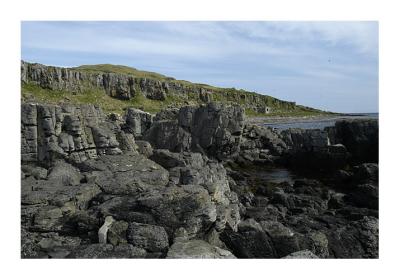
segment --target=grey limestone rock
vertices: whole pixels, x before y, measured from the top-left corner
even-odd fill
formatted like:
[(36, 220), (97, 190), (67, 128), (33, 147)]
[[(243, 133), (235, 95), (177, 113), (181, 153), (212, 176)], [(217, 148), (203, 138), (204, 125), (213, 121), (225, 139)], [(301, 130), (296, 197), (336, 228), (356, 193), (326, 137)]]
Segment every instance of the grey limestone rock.
[(137, 147), (138, 152), (147, 157), (151, 157), (153, 154), (153, 149), (150, 143), (146, 141), (140, 140), (138, 141), (136, 141)]
[(329, 248), (333, 256), (337, 258), (377, 258), (379, 250), (378, 251), (379, 238), (378, 219), (370, 216), (365, 216), (361, 219), (350, 223), (327, 234), (327, 236), (329, 243)]
[(165, 169), (156, 163), (139, 154), (132, 154), (128, 152), (120, 155), (104, 155), (92, 160), (88, 160), (82, 163), (80, 166), (82, 170), (90, 171), (97, 176), (97, 184), (105, 193), (119, 195), (134, 195), (139, 193), (158, 189), (159, 190), (164, 188), (168, 182), (169, 174)]
[(247, 219), (239, 223), (238, 229), (237, 233), (226, 229), (221, 235), (221, 239), (226, 245), (233, 253), (236, 257), (241, 258), (272, 258), (276, 257), (276, 253), (274, 249), (272, 241), (268, 235), (264, 231), (261, 225), (252, 219)]
[(335, 143), (340, 143), (344, 145), (352, 155), (352, 159), (356, 162), (378, 162), (379, 131), (377, 119), (357, 119), (355, 120), (343, 120), (335, 122), (334, 135), (334, 139), (331, 141)]
[(144, 249), (136, 247), (130, 244), (123, 244), (116, 246), (111, 245), (113, 244), (91, 244), (89, 245), (82, 246), (73, 252), (68, 258), (99, 259), (103, 259), (126, 258), (146, 258), (146, 252)]
[(123, 127), (124, 130), (132, 134), (136, 137), (138, 136), (142, 136), (150, 127), (152, 125), (154, 116), (148, 113), (138, 109), (132, 108), (128, 108), (125, 113), (125, 123)]
[(211, 200), (211, 198), (205, 189), (198, 185), (184, 185), (180, 186), (171, 186), (159, 193), (155, 193), (143, 196), (138, 199), (139, 206), (149, 209), (157, 224), (165, 227), (170, 236), (173, 236), (173, 232), (179, 228), (184, 228), (187, 232), (188, 236), (191, 238), (203, 233), (206, 229), (210, 228), (217, 219), (217, 212), (215, 204)]
[(127, 235), (128, 223), (124, 221), (114, 221), (109, 228), (107, 233), (107, 237), (108, 243), (109, 243), (115, 246), (119, 244), (122, 244), (127, 243)]
[(312, 252), (309, 250), (301, 250), (303, 251), (298, 251), (290, 254), (282, 258), (285, 259), (318, 259), (318, 256), (317, 256)]
[(59, 180), (63, 185), (68, 186), (75, 186), (79, 184), (82, 177), (78, 169), (74, 168), (73, 166), (69, 164), (64, 161), (59, 160), (54, 163), (54, 164), (49, 171), (48, 180), (55, 180), (55, 181)]
[(225, 168), (221, 164), (209, 159), (205, 156), (198, 153), (190, 153), (186, 152), (180, 153), (173, 153), (166, 150), (154, 150), (151, 159), (168, 169), (170, 173), (170, 179), (174, 184), (187, 185), (200, 185), (202, 189), (207, 190), (211, 200), (216, 206), (217, 215), (216, 226), (217, 230), (223, 230), (227, 224), (236, 231), (238, 222), (240, 219), (237, 195), (231, 191)]
[(112, 216), (107, 216), (105, 219), (104, 224), (100, 227), (98, 231), (98, 235), (99, 243), (104, 244), (108, 243), (107, 242), (107, 235), (108, 231), (112, 224), (113, 224), (114, 220)]
[(167, 95), (168, 87), (166, 83), (164, 82), (159, 81), (145, 78), (141, 78), (139, 82), (140, 87), (145, 96), (150, 99), (159, 100), (165, 100)]
[(23, 162), (30, 163), (28, 162), (38, 163), (49, 166), (58, 159), (64, 159), (76, 162), (81, 162), (86, 160), (95, 158), (100, 154), (120, 154), (122, 150), (135, 151), (134, 138), (123, 132), (116, 122), (107, 119), (100, 109), (92, 105), (82, 105), (78, 106), (66, 105), (61, 106), (33, 104), (23, 103), (21, 107), (22, 120), (21, 125), (21, 158)]
[(164, 228), (159, 226), (137, 223), (133, 223), (135, 222), (129, 224), (127, 231), (127, 238), (128, 242), (136, 247), (142, 248), (150, 252), (167, 252), (169, 245), (168, 240), (168, 236)]
[(145, 135), (144, 138), (151, 143), (155, 148), (162, 149), (168, 149), (173, 152), (190, 151), (199, 151), (204, 152), (213, 157), (222, 158), (233, 156), (238, 153), (241, 133), (244, 123), (244, 110), (239, 106), (226, 106), (221, 104), (211, 103), (207, 103), (209, 104), (197, 107), (182, 107), (177, 116), (177, 120), (161, 120), (155, 122)]
[(190, 240), (186, 241), (179, 241), (174, 243), (170, 248), (168, 252), (167, 258), (180, 259), (194, 259), (198, 258), (203, 259), (208, 259), (221, 258), (232, 259), (236, 258), (230, 251), (219, 248), (220, 247), (213, 246), (206, 242), (202, 240)]
[(279, 222), (275, 221), (261, 221), (260, 224), (265, 232), (271, 237), (275, 249), (278, 257), (282, 257), (294, 252), (299, 251), (300, 249), (297, 237), (293, 231)]

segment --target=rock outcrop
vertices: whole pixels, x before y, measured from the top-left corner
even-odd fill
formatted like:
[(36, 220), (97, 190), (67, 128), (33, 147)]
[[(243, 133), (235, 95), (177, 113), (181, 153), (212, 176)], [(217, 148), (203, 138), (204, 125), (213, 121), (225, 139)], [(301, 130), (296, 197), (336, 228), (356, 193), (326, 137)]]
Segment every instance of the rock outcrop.
[(239, 147), (240, 139), (244, 122), (244, 110), (239, 106), (225, 106), (215, 103), (210, 103), (204, 106), (194, 107), (183, 107), (175, 114), (170, 114), (171, 120), (166, 113), (161, 113), (164, 117), (155, 117), (158, 119), (144, 135), (144, 139), (150, 142), (155, 148), (162, 149), (167, 149), (174, 152), (192, 151), (199, 152), (221, 159), (235, 156), (239, 151)]
[[(174, 79), (160, 75), (158, 78), (132, 68), (131, 74), (125, 70), (129, 67), (124, 67), (124, 71), (120, 72), (111, 70), (116, 69), (120, 66), (115, 66), (110, 70), (102, 71), (101, 66), (98, 70), (96, 66), (69, 68), (47, 66), (40, 64), (21, 61), (21, 83), (26, 84), (35, 85), (47, 90), (66, 92), (71, 94), (82, 93), (86, 91), (100, 91), (112, 97), (122, 100), (129, 100), (139, 95), (151, 100), (164, 101), (169, 97), (180, 101), (180, 105), (187, 101), (191, 100), (198, 104), (208, 103), (214, 100), (222, 100), (226, 103), (241, 103), (247, 108), (255, 111), (264, 113), (269, 112), (272, 106), (284, 110), (293, 110), (297, 108), (296, 103), (284, 101), (278, 99), (253, 92), (247, 92), (242, 90), (218, 88), (200, 84), (196, 84), (184, 81), (178, 81)], [(303, 109), (317, 111), (317, 110), (309, 108), (301, 107)]]
[(121, 154), (122, 150), (129, 151), (135, 151), (135, 146), (134, 139), (131, 134), (126, 133), (114, 122), (106, 119), (106, 117), (99, 108), (91, 105), (74, 106), (70, 105), (58, 106), (50, 105), (28, 104), (24, 103), (21, 107), (21, 132), (22, 136), (21, 143), (21, 158), (23, 162), (34, 162), (47, 165), (58, 159), (63, 159), (75, 162), (81, 162), (86, 160), (95, 158), (99, 155), (106, 154)]
[[(163, 111), (155, 116), (133, 108), (127, 109), (124, 116), (106, 115), (96, 106), (49, 105), (24, 103), (21, 108), (21, 257), (26, 258), (292, 258), (378, 258), (378, 243), (379, 170), (377, 162), (365, 162), (364, 149), (375, 149), (376, 126), (370, 123), (356, 122), (344, 124), (325, 130), (289, 130), (281, 132), (266, 128), (244, 124), (243, 108), (211, 103), (200, 106), (191, 106)], [(299, 172), (296, 178), (276, 182), (266, 176), (270, 167), (283, 166), (292, 168), (299, 164), (307, 165), (311, 179)], [(345, 129), (351, 127), (351, 133)]]
[(333, 143), (340, 143), (344, 145), (352, 155), (352, 161), (357, 163), (368, 162), (378, 162), (379, 140), (378, 120), (359, 120), (347, 120), (337, 121), (334, 128), (332, 140)]
[(128, 108), (125, 115), (125, 123), (123, 126), (124, 131), (133, 134), (134, 137), (139, 137), (143, 135), (151, 126), (153, 122), (153, 115), (150, 114), (146, 112), (136, 109), (132, 108)]
[[(140, 154), (134, 139), (152, 127), (152, 116), (137, 110), (129, 109), (122, 121), (105, 115), (99, 109), (92, 106), (60, 106), (33, 104), (22, 104), (22, 227), (26, 234), (22, 253), (24, 257), (111, 257), (120, 257), (124, 254), (128, 257), (165, 257), (176, 232), (182, 229), (187, 233), (188, 239), (206, 238), (208, 231), (213, 230), (217, 235), (227, 227), (235, 231), (240, 220), (239, 203), (236, 194), (230, 190), (229, 182), (225, 169), (222, 164), (199, 153), (173, 153), (167, 150), (154, 150), (148, 142), (143, 141)], [(72, 247), (51, 239), (47, 242), (60, 244), (49, 250), (34, 245), (39, 238), (46, 238), (48, 232), (70, 236), (78, 236), (77, 243)], [(225, 251), (210, 247), (212, 254), (220, 254), (220, 257), (230, 257)], [(105, 245), (100, 247), (96, 243)]]

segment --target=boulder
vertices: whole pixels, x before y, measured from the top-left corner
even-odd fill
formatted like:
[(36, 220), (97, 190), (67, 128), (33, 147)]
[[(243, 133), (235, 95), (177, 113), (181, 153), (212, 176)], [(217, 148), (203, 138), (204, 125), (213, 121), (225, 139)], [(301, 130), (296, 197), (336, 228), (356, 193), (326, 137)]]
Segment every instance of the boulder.
[(150, 127), (152, 124), (154, 116), (148, 113), (138, 109), (133, 108), (129, 108), (126, 110), (125, 117), (125, 123), (123, 126), (124, 131), (128, 132), (132, 134), (136, 137), (142, 136)]
[(36, 179), (40, 180), (41, 179), (46, 179), (48, 174), (48, 170), (45, 168), (37, 166), (26, 165), (22, 165), (21, 167), (21, 171), (23, 172), (25, 176), (24, 175), (23, 179), (27, 176), (32, 176)]
[(363, 183), (377, 183), (379, 178), (379, 173), (378, 164), (374, 163), (364, 163), (360, 165), (355, 167), (354, 175), (354, 179), (358, 182)]
[(265, 127), (263, 126), (246, 124), (243, 128), (242, 137), (240, 143), (240, 147), (241, 153), (245, 153), (249, 151), (259, 150), (256, 158), (260, 159), (268, 157), (268, 154), (275, 155), (280, 155), (287, 149), (287, 145), (280, 134), (276, 131), (269, 127)]
[(69, 164), (64, 161), (58, 160), (49, 171), (48, 180), (52, 180), (61, 182), (63, 185), (68, 186), (75, 186), (79, 184), (82, 177), (78, 169), (74, 168), (73, 166)]
[(127, 258), (146, 258), (146, 252), (144, 249), (132, 246), (131, 244), (123, 244), (116, 246), (109, 244), (89, 244), (91, 245), (82, 246), (77, 250), (68, 256), (68, 258), (91, 259), (104, 259)]
[(61, 208), (53, 206), (46, 206), (41, 208), (40, 208), (36, 214), (35, 213), (33, 224), (33, 228), (38, 231), (61, 231), (63, 226), (63, 213), (61, 209)]
[(285, 160), (292, 168), (310, 172), (310, 170), (319, 172), (329, 170), (337, 170), (345, 167), (349, 158), (349, 154), (345, 146), (340, 143), (331, 144), (328, 131), (316, 129), (297, 129), (288, 129), (281, 132), (282, 138), (288, 146), (288, 150), (285, 153)]
[(127, 230), (127, 238), (128, 242), (136, 247), (142, 248), (150, 252), (166, 252), (169, 246), (168, 240), (168, 236), (164, 228), (159, 226), (137, 223), (130, 223)]
[(167, 150), (162, 149), (154, 150), (151, 159), (168, 169), (170, 174), (170, 183), (181, 185), (199, 185), (200, 188), (207, 190), (213, 204), (215, 204), (217, 212), (216, 228), (222, 231), (226, 224), (236, 231), (238, 222), (240, 218), (238, 204), (238, 199), (236, 194), (230, 190), (229, 183), (225, 169), (220, 163), (210, 160), (205, 156), (198, 153), (182, 152), (184, 153), (173, 153)]
[(46, 233), (28, 232), (22, 229), (21, 234), (22, 239), (21, 242), (21, 258), (64, 258), (71, 254), (75, 250), (79, 247), (81, 243), (81, 239), (79, 237), (71, 236), (62, 236), (57, 233), (52, 232)]
[(151, 157), (153, 154), (153, 149), (150, 143), (146, 141), (140, 141), (142, 140), (136, 141), (136, 143), (138, 148), (138, 152), (146, 157)]
[(152, 146), (157, 149), (167, 149), (171, 151), (176, 152), (189, 151), (191, 147), (192, 143), (191, 144), (192, 139), (190, 133), (179, 126), (176, 120), (160, 120), (162, 121), (157, 121), (152, 124), (151, 128), (147, 131), (143, 137), (143, 139), (151, 143)]
[(301, 250), (303, 251), (298, 251), (290, 254), (282, 258), (285, 259), (318, 259), (318, 256), (317, 256), (312, 252), (309, 250)]
[(248, 219), (240, 222), (238, 227), (238, 231), (234, 232), (228, 229), (224, 230), (221, 235), (221, 239), (226, 245), (233, 253), (236, 257), (241, 258), (272, 258), (277, 257), (271, 240), (269, 236), (265, 233), (260, 224), (252, 219)]
[(88, 172), (92, 172), (92, 174), (97, 176), (97, 184), (105, 193), (119, 195), (134, 195), (143, 192), (163, 189), (168, 182), (169, 173), (164, 168), (140, 154), (132, 154), (127, 152), (120, 155), (104, 155), (95, 160), (88, 160), (80, 165), (81, 170)]
[(210, 244), (202, 240), (190, 240), (186, 241), (179, 241), (174, 243), (170, 248), (167, 255), (167, 258), (178, 259), (212, 259), (218, 258), (231, 259), (236, 258), (232, 253), (227, 250), (222, 249), (218, 247), (210, 245)]
[(370, 216), (364, 216), (361, 220), (355, 221), (341, 227), (327, 234), (329, 242), (329, 249), (332, 256), (336, 258), (378, 258), (378, 247), (379, 243), (378, 236), (379, 232), (378, 227), (379, 226), (378, 219)]
[(144, 138), (148, 141), (155, 147), (159, 149), (167, 149), (174, 152), (189, 151), (199, 151), (207, 153), (210, 156), (221, 159), (233, 156), (238, 153), (241, 132), (244, 124), (244, 114), (243, 109), (239, 106), (226, 106), (221, 104), (211, 103), (207, 103), (209, 104), (197, 107), (183, 107), (180, 109), (176, 120), (162, 120), (155, 122), (146, 134)]
[(263, 229), (268, 235), (271, 238), (278, 257), (283, 257), (289, 254), (300, 250), (298, 241), (297, 236), (291, 229), (276, 221), (261, 221), (260, 224)]
[(179, 187), (175, 186), (170, 186), (160, 193), (156, 194), (156, 193), (140, 197), (138, 200), (138, 204), (141, 209), (148, 209), (154, 218), (156, 224), (162, 226), (166, 229), (170, 236), (173, 236), (173, 232), (179, 228), (184, 228), (190, 238), (193, 238), (210, 228), (215, 222), (217, 218), (217, 211), (216, 206), (211, 200), (211, 198), (208, 193), (203, 187), (196, 185), (183, 185)]
[(378, 152), (379, 148), (378, 142), (379, 136), (378, 119), (356, 119), (354, 120), (343, 120), (335, 122), (335, 142), (343, 144), (348, 150), (351, 153), (353, 162), (371, 162), (378, 163)]
[(114, 221), (113, 217), (111, 216), (107, 216), (105, 219), (104, 223), (100, 228), (98, 232), (98, 235), (99, 243), (104, 244), (108, 243), (107, 242), (107, 233), (109, 229)]
[(351, 189), (350, 193), (346, 196), (346, 200), (349, 201), (357, 206), (362, 207), (364, 207), (372, 209), (378, 209), (379, 205), (379, 189), (377, 185), (373, 184), (370, 184), (366, 183), (368, 184), (363, 184), (357, 185), (352, 189)]
[(111, 244), (115, 246), (119, 245), (117, 244), (122, 244), (127, 243), (127, 234), (126, 234), (128, 227), (128, 223), (124, 221), (116, 221), (111, 224), (111, 225), (108, 231), (107, 237), (107, 241)]
[(312, 240), (313, 246), (313, 252), (320, 258), (325, 258), (329, 257), (329, 242), (327, 237), (324, 233), (320, 232), (311, 232), (313, 233), (309, 234), (309, 238)]
[(119, 142), (117, 141), (115, 133), (109, 129), (105, 126), (101, 127), (92, 127), (91, 132), (92, 130), (93, 139), (97, 149), (98, 154), (121, 154), (122, 152), (119, 147)]

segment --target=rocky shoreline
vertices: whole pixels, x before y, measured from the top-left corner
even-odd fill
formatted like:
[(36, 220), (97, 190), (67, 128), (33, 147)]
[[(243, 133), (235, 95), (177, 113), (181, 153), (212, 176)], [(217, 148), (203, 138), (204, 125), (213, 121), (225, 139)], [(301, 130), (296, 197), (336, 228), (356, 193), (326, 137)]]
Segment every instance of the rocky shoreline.
[[(341, 120), (333, 127), (322, 130), (293, 129), (278, 131), (246, 122), (243, 107), (213, 103), (166, 110), (154, 115), (132, 108), (127, 109), (124, 115), (104, 114), (101, 109), (92, 105), (51, 105), (23, 103), (21, 107), (21, 258), (378, 258), (378, 120)], [(298, 175), (294, 181), (273, 182), (262, 176), (269, 168), (284, 167)]]
[(252, 117), (246, 117), (246, 122), (252, 124), (285, 124), (309, 122), (322, 121), (335, 121), (351, 119), (376, 119), (362, 114), (347, 114), (333, 113), (331, 114), (319, 114), (299, 117), (295, 116), (274, 116)]

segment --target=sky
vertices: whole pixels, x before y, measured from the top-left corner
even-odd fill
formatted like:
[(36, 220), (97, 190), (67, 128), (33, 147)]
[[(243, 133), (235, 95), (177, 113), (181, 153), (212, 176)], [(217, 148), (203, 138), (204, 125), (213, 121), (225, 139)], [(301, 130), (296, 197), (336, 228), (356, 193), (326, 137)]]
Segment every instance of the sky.
[(113, 22), (67, 21), (63, 22), (47, 21), (22, 21), (21, 26), (21, 58), (26, 61), (58, 66), (70, 67), (86, 64), (100, 64), (107, 63), (131, 66), (141, 70), (153, 71), (178, 79), (224, 87), (243, 89), (269, 95), (281, 99), (324, 110), (347, 113), (378, 112), (378, 22), (329, 22), (325, 21), (303, 22), (288, 21), (284, 22), (205, 21), (197, 22), (150, 21), (142, 22), (137, 21)]

